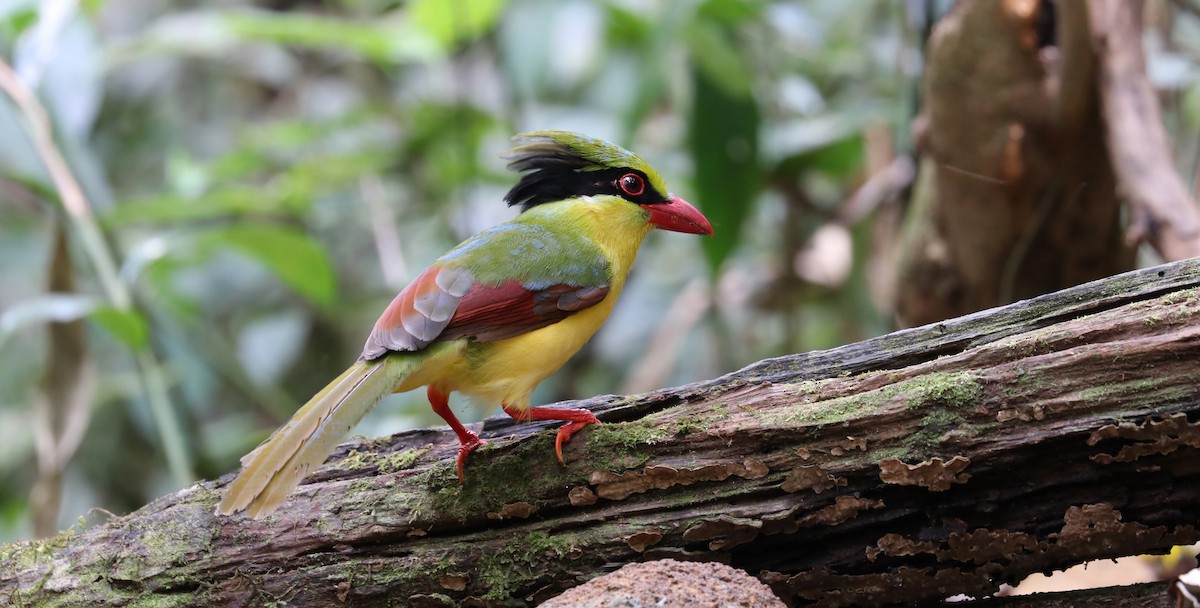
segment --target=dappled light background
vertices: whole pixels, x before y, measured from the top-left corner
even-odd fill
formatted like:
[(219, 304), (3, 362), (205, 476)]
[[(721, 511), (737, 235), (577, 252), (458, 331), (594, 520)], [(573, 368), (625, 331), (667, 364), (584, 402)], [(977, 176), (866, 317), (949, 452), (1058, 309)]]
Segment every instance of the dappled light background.
[[(58, 145), (95, 214), (83, 220), (65, 211), (27, 118), (6, 94), (0, 104), (0, 541), (22, 538), (49, 532), (68, 527), (95, 509), (121, 514), (200, 479), (218, 477), (357, 356), (369, 328), (397, 290), (451, 245), (514, 214), (500, 199), (515, 180), (499, 157), (517, 131), (563, 128), (585, 132), (634, 149), (664, 174), (675, 193), (697, 204), (716, 226), (713, 240), (658, 233), (648, 241), (613, 317), (584, 351), (538, 390), (535, 403), (651, 389), (718, 376), (765, 357), (844, 344), (891, 330), (891, 257), (902, 205), (914, 173), (909, 122), (915, 114), (924, 40), (944, 2), (757, 2), (750, 0), (421, 0), (163, 2), (134, 0), (11, 0), (0, 4), (0, 53), (46, 108)], [(1195, 159), (1200, 106), (1196, 57), (1158, 48), (1151, 56), (1158, 84), (1176, 93), (1167, 109), (1185, 158)], [(369, 437), (440, 422), (419, 392), (391, 397), (355, 430)], [(47, 320), (82, 323), (76, 342), (47, 332)], [(61, 403), (45, 398), (47, 383), (79, 389)], [(52, 370), (72, 343), (84, 345), (79, 362)], [(53, 264), (58, 233), (64, 237), (66, 266)], [(464, 403), (454, 403), (467, 421), (481, 418)]]
[[(702, 207), (719, 234), (709, 242), (661, 233), (647, 242), (620, 306), (589, 348), (539, 389), (536, 402), (662, 387), (715, 376), (767, 356), (853, 341), (888, 328), (869, 300), (860, 265), (848, 258), (862, 234), (851, 234), (825, 253), (842, 272), (833, 289), (809, 284), (792, 273), (792, 249), (829, 216), (864, 174), (864, 130), (902, 138), (917, 74), (920, 14), (889, 4), (634, 1), (464, 0), (173, 3), (114, 0), (105, 2), (15, 2), (2, 7), (4, 52), (20, 75), (35, 86), (58, 131), (58, 142), (87, 194), (135, 304), (130, 313), (95, 315), (106, 304), (89, 251), (71, 241), (78, 296), (46, 296), (55, 223), (71, 224), (55, 207), (54, 188), (12, 103), (1, 103), (0, 308), (5, 316), (0, 372), (0, 540), (31, 535), (30, 490), (39, 476), (33, 431), (47, 356), (46, 318), (86, 317), (91, 420), (65, 473), (59, 529), (96, 506), (120, 514), (197, 479), (220, 476), (303, 401), (356, 357), (370, 325), (397, 290), (431, 261), (463, 238), (514, 215), (500, 199), (515, 179), (498, 156), (517, 131), (554, 128), (587, 132), (634, 149), (665, 174), (674, 191)], [(418, 392), (392, 397), (355, 431), (372, 436), (440, 422)], [(179, 433), (165, 437), (135, 351), (151, 349)], [(163, 441), (182, 442), (174, 469)], [(466, 419), (480, 418), (463, 403), (455, 403)]]

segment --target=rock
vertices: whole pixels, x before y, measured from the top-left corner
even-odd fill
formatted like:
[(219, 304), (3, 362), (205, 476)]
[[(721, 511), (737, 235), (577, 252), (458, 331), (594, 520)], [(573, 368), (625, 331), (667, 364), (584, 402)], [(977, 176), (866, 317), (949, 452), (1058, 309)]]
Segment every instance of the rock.
[(785, 604), (773, 594), (766, 585), (743, 571), (716, 562), (686, 562), (668, 559), (629, 564), (613, 572), (591, 580), (541, 604), (541, 608), (783, 608)]

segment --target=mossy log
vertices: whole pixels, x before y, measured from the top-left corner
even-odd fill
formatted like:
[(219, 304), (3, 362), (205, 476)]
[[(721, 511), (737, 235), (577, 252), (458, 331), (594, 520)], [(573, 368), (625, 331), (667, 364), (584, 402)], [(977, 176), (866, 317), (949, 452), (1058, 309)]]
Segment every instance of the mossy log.
[(604, 396), (571, 405), (591, 408), (605, 423), (581, 431), (567, 447), (565, 467), (554, 460), (551, 426), (491, 419), (482, 428), (491, 444), (472, 455), (463, 486), (453, 470), (457, 441), (446, 429), (421, 430), (342, 447), (277, 512), (261, 520), (213, 515), (226, 476), (162, 498), (136, 512), (41, 543), (0, 546), (0, 604), (27, 606), (524, 606), (631, 561), (666, 557), (727, 562), (760, 578), (791, 605), (866, 606), (935, 601), (958, 594), (983, 597), (1030, 574), (1096, 559), (1151, 552), (1200, 540), (1200, 273), (1200, 261), (1191, 260), (1120, 275), (1046, 296), (830, 350), (767, 360), (715, 380), (633, 397)]

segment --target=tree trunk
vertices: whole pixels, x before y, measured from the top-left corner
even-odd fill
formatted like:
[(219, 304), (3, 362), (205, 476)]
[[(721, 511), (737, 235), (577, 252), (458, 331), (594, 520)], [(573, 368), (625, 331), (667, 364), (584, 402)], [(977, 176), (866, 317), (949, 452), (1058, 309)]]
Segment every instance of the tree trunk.
[(897, 317), (902, 325), (920, 325), (1015, 301), (1133, 268), (1137, 243), (1146, 242), (1166, 261), (1200, 256), (1200, 211), (1173, 159), (1157, 96), (1145, 73), (1141, 0), (1067, 0), (1031, 2), (980, 0), (959, 3), (937, 24), (930, 38), (921, 89), (922, 107), (913, 130), (922, 157), (901, 240), (894, 299)]
[(1121, 275), (1028, 301), (831, 350), (767, 360), (711, 381), (634, 397), (602, 396), (582, 403), (606, 422), (579, 433), (565, 451), (566, 467), (555, 462), (548, 425), (490, 419), (483, 428), (491, 443), (471, 456), (464, 486), (454, 476), (455, 439), (446, 429), (421, 430), (343, 447), (275, 513), (259, 521), (212, 514), (227, 477), (166, 496), (136, 512), (46, 541), (0, 547), (0, 604), (57, 606), (276, 606), (524, 606), (628, 562), (666, 557), (727, 562), (760, 578), (791, 605), (864, 606), (933, 601), (959, 594), (981, 597), (1030, 574), (1101, 558), (1157, 551), (1200, 540), (1195, 518), (1200, 509), (1200, 261), (1192, 260)]
[[(922, 83), (922, 109), (913, 126), (922, 159), (906, 222), (897, 272), (896, 311), (902, 325), (921, 325), (1034, 296), (1134, 268), (1134, 249), (1123, 237), (1118, 183), (1105, 139), (1105, 120), (1096, 82), (1097, 63), (1085, 0), (1062, 0), (1055, 2), (961, 1), (936, 25), (930, 38)], [(1159, 173), (1175, 172), (1168, 163)]]

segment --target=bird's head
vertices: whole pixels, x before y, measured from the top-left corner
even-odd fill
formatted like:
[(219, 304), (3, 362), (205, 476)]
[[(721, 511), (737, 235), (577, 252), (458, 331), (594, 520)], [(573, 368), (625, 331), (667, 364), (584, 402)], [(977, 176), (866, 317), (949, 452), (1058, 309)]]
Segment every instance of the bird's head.
[(606, 195), (620, 197), (646, 210), (650, 224), (659, 229), (712, 236), (713, 229), (707, 218), (688, 202), (668, 192), (663, 178), (642, 159), (631, 152), (602, 140), (567, 131), (534, 131), (516, 136), (517, 145), (503, 157), (509, 161), (507, 167), (523, 174), (520, 180), (504, 197), (510, 206), (520, 206), (523, 211), (542, 204), (580, 196)]

